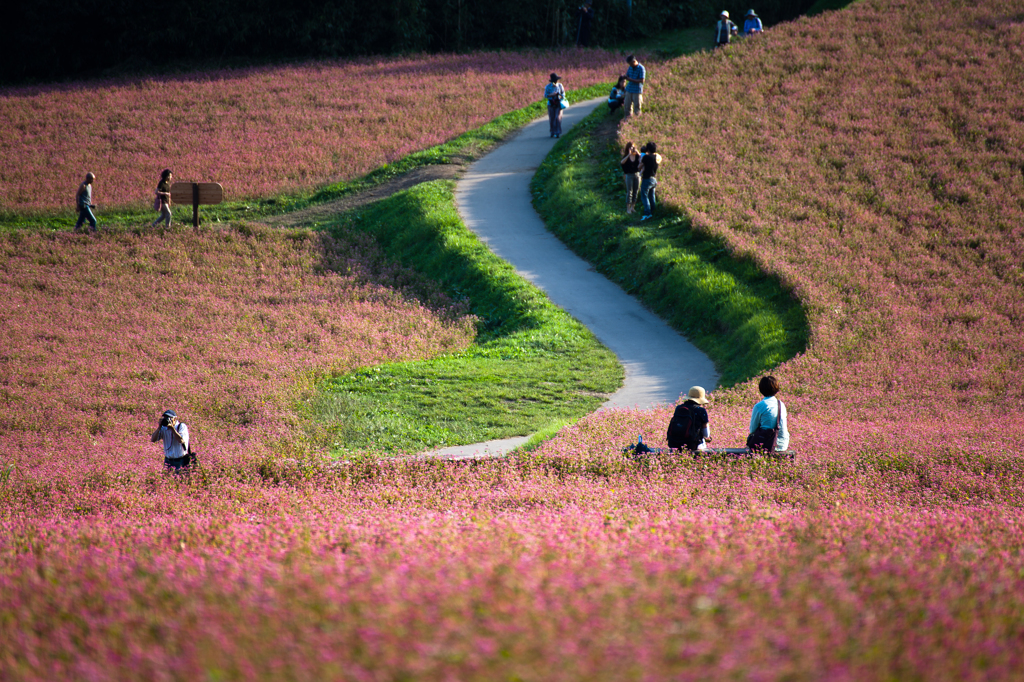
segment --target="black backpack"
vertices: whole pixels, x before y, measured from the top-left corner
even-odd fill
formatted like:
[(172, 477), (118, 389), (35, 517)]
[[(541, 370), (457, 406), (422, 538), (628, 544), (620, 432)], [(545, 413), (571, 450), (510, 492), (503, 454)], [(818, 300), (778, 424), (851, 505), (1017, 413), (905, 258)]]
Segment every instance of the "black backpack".
[(696, 451), (701, 441), (700, 433), (703, 423), (698, 421), (695, 409), (701, 409), (696, 405), (688, 405), (684, 403), (676, 407), (667, 431), (667, 439), (669, 448)]

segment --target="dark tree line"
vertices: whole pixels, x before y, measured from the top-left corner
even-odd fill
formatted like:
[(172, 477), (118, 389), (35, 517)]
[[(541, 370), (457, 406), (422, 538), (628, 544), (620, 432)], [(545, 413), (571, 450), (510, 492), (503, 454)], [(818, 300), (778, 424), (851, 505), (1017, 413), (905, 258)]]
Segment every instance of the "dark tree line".
[[(172, 2), (141, 2), (137, 0), (34, 0), (14, 4), (5, 11), (6, 36), (0, 47), (0, 81), (7, 83), (64, 79), (116, 69), (132, 71), (158, 70), (171, 64), (331, 57), (408, 52), (432, 52), (569, 45), (575, 43), (579, 0), (309, 0), (179, 0)], [(639, 38), (672, 28), (711, 26), (721, 9), (728, 9), (740, 25), (748, 7), (708, 0), (595, 0), (590, 45), (608, 45), (625, 38)], [(796, 17), (810, 6), (814, 0), (757, 0), (755, 8), (767, 25)]]

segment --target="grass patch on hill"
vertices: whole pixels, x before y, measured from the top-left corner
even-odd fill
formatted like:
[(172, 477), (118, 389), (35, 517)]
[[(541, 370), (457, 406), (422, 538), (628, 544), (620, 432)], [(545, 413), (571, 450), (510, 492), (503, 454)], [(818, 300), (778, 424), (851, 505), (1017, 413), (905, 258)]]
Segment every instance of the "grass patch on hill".
[(355, 230), (373, 235), (389, 258), (436, 281), (452, 295), (468, 301), (471, 312), (478, 318), (478, 338), (468, 350), (428, 360), (380, 365), (325, 380), (304, 409), (335, 454), (352, 451), (415, 452), (433, 448), (529, 434), (558, 423), (570, 422), (596, 409), (622, 383), (623, 371), (612, 353), (599, 344), (592, 334), (491, 252), (462, 223), (455, 208), (452, 181), (436, 181), (420, 185), (343, 217), (325, 229), (341, 234)]
[[(327, 185), (304, 192), (286, 193), (255, 199), (243, 199), (199, 208), (202, 224), (229, 223), (241, 220), (254, 221), (331, 201), (372, 188), (410, 171), (426, 166), (452, 163), (456, 157), (464, 161), (475, 160), (529, 122), (546, 114), (545, 102), (538, 100), (522, 108), (502, 115), (479, 127), (464, 133), (445, 143), (416, 152), (384, 165), (359, 178)], [(73, 227), (79, 214), (72, 206), (57, 213), (16, 211), (0, 209), (0, 229), (64, 230)], [(135, 227), (152, 222), (157, 216), (150, 208), (120, 207), (108, 210), (101, 206), (97, 212), (100, 228), (121, 227)], [(572, 102), (606, 95), (613, 83), (609, 82), (567, 92)], [(174, 218), (187, 224), (191, 222), (191, 206), (177, 205)]]
[(678, 209), (659, 204), (654, 219), (639, 223), (639, 214), (625, 215), (625, 194), (615, 137), (595, 135), (600, 126), (609, 124), (610, 115), (602, 108), (579, 124), (559, 142), (537, 172), (531, 186), (535, 205), (551, 231), (573, 250), (684, 334), (714, 361), (726, 387), (762, 373), (806, 349), (809, 336), (808, 320), (797, 299), (775, 278), (765, 275), (754, 262), (736, 258), (724, 242), (692, 229), (689, 218)]

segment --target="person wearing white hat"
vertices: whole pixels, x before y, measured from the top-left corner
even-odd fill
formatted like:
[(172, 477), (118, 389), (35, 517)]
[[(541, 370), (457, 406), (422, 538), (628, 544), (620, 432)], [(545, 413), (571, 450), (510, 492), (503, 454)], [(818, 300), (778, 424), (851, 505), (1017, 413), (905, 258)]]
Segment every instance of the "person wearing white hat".
[(720, 47), (728, 45), (733, 35), (737, 35), (738, 31), (737, 27), (729, 18), (729, 12), (723, 10), (717, 23), (716, 28), (715, 47)]
[(763, 26), (761, 21), (754, 9), (750, 9), (747, 13), (745, 17), (743, 32), (744, 36), (750, 36), (763, 32)]
[(709, 417), (706, 407), (710, 402), (703, 387), (699, 386), (694, 386), (689, 389), (686, 401), (676, 407), (667, 431), (667, 438), (669, 449), (685, 449), (694, 452), (707, 449), (707, 445), (711, 440), (709, 425)]

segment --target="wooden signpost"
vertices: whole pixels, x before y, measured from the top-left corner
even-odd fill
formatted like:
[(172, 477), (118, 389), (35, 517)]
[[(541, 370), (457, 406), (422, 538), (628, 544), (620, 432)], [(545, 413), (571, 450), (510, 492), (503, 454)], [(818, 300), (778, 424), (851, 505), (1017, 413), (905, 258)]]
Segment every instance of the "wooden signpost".
[(171, 200), (173, 204), (193, 204), (193, 227), (199, 227), (198, 209), (200, 204), (209, 205), (218, 204), (223, 201), (223, 189), (220, 184), (211, 182), (201, 183), (176, 182), (170, 187)]

